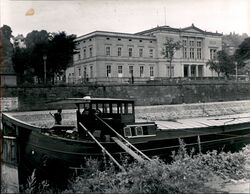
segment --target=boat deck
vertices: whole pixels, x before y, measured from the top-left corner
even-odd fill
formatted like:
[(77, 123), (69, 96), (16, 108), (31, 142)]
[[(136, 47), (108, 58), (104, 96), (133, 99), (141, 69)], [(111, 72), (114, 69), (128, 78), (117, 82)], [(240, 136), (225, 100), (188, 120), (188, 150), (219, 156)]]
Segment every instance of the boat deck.
[[(171, 120), (153, 120), (158, 126), (159, 129), (165, 130), (197, 128), (203, 128), (207, 127), (229, 125), (250, 122), (250, 113), (242, 113), (240, 114), (236, 114), (217, 116), (190, 118)], [(54, 125), (54, 119), (50, 116), (49, 111), (39, 111), (35, 112), (22, 112), (8, 113), (18, 119), (31, 124), (42, 127), (50, 127)], [(63, 124), (66, 125), (74, 125), (76, 122), (75, 114), (75, 110), (64, 110), (62, 116), (63, 114)], [(142, 119), (136, 119), (136, 122), (149, 122), (152, 120), (148, 119), (149, 120)]]
[(198, 128), (202, 128), (216, 126), (230, 125), (234, 124), (245, 123), (250, 122), (250, 113), (242, 113), (244, 114), (227, 115), (211, 117), (190, 118), (186, 119), (180, 119), (172, 121), (155, 121), (159, 128), (163, 130), (175, 129), (179, 129)]

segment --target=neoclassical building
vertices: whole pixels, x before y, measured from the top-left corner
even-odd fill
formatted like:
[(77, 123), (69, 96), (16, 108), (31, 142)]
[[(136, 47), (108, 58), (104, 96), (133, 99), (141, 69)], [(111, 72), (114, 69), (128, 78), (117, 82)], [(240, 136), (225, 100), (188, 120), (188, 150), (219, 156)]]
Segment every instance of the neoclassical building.
[[(78, 52), (74, 57), (74, 65), (66, 71), (67, 82), (77, 82), (85, 80), (90, 82), (95, 81), (115, 81), (126, 82), (131, 78), (136, 81), (143, 81), (155, 79), (163, 79), (171, 77), (205, 77), (218, 76), (206, 66), (206, 62), (214, 57), (217, 51), (222, 49), (222, 34), (204, 31), (196, 27), (192, 24), (190, 27), (182, 28), (174, 28), (167, 26), (161, 26), (133, 34), (101, 31), (97, 31), (78, 37), (75, 41)], [(166, 58), (162, 54), (164, 44), (167, 38), (171, 39), (175, 42), (180, 41), (182, 45), (181, 49), (176, 51), (171, 66)]]

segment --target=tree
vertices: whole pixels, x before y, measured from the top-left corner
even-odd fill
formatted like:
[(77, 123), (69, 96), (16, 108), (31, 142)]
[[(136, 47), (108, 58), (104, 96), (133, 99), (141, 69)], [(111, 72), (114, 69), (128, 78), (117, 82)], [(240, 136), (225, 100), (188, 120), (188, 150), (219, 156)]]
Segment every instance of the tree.
[(24, 82), (33, 82), (33, 77), (37, 75), (39, 82), (43, 77), (44, 73), (43, 64), (43, 57), (44, 53), (48, 53), (47, 52), (49, 41), (49, 34), (46, 30), (42, 30), (40, 31), (33, 31), (27, 34), (25, 41), (26, 48), (20, 48), (17, 46), (14, 51), (13, 57), (12, 57), (14, 65), (14, 68), (18, 76), (18, 78), (19, 82), (23, 83)]
[(12, 67), (12, 60), (13, 50), (13, 46), (11, 42), (12, 35), (12, 31), (10, 27), (6, 25), (2, 25), (4, 26), (0, 28), (0, 61), (1, 67), (5, 67), (4, 68), (8, 67)]
[(49, 43), (47, 43), (43, 42), (45, 43), (40, 43), (35, 45), (31, 53), (30, 61), (31, 65), (31, 69), (32, 67), (34, 70), (34, 76), (35, 74), (38, 78), (38, 81), (43, 80), (45, 82), (48, 80), (44, 80), (44, 70), (45, 72), (44, 64), (45, 62), (43, 58), (45, 54), (46, 55), (48, 51)]
[(166, 38), (166, 42), (163, 45), (163, 49), (161, 53), (164, 57), (165, 58), (166, 58), (169, 63), (170, 73), (170, 79), (172, 75), (172, 63), (174, 56), (175, 52), (181, 48), (182, 46), (180, 41), (174, 42), (174, 40), (170, 38)]
[(53, 79), (54, 75), (61, 75), (71, 63), (75, 48), (74, 39), (77, 37), (74, 35), (68, 35), (64, 32), (60, 32), (58, 33), (53, 35), (53, 38), (49, 41), (48, 54), (47, 52), (48, 60), (47, 58), (48, 64), (48, 72), (49, 74)]
[(218, 75), (219, 78), (221, 71), (220, 63), (216, 60), (212, 59), (211, 59), (205, 64), (210, 67), (209, 68), (209, 69), (216, 72)]
[(217, 72), (217, 73), (219, 77), (221, 73), (224, 73), (228, 78), (229, 74), (230, 74), (234, 73), (235, 69), (235, 65), (234, 58), (233, 56), (230, 56), (223, 50), (219, 51), (218, 50), (216, 57), (213, 59), (209, 60), (206, 64), (208, 67), (209, 65), (209, 69), (214, 71)]
[(237, 60), (238, 61), (243, 61), (249, 59), (250, 59), (250, 37), (247, 38), (240, 44), (238, 49), (237, 49), (235, 53), (235, 57)]
[(18, 82), (22, 83), (26, 81), (31, 82), (33, 82), (32, 75), (31, 76), (32, 70), (31, 72), (32, 68), (30, 66), (31, 52), (30, 54), (29, 49), (16, 47), (12, 58), (13, 62), (13, 66), (16, 73), (17, 74)]
[(27, 48), (34, 49), (34, 47), (38, 44), (48, 44), (50, 36), (50, 34), (45, 30), (38, 31), (36, 30), (31, 31), (33, 32), (28, 33), (25, 39), (25, 44)]
[(71, 35), (67, 36), (65, 32), (53, 33), (49, 33), (44, 30), (40, 31), (33, 31), (27, 35), (25, 39), (26, 47), (22, 49), (20, 48), (16, 48), (13, 57), (15, 64), (15, 70), (20, 76), (24, 73), (24, 77), (27, 76), (27, 79), (21, 79), (19, 80), (31, 82), (30, 75), (37, 76), (39, 82), (44, 79), (44, 74), (45, 68), (44, 64), (45, 62), (43, 58), (46, 54), (47, 58), (46, 59), (46, 76), (48, 79), (53, 81), (55, 74), (61, 74), (65, 71), (69, 64), (72, 60), (73, 53), (75, 48), (73, 40), (75, 39), (76, 35)]

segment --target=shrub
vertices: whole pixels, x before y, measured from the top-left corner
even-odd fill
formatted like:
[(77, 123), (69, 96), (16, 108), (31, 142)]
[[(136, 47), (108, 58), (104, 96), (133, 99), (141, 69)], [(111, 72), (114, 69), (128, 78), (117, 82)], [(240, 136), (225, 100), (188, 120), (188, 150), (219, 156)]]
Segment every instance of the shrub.
[[(96, 160), (91, 159), (87, 160), (85, 170), (82, 175), (77, 176), (70, 184), (68, 188), (62, 193), (188, 193), (215, 192), (217, 191), (209, 186), (208, 186), (207, 182), (211, 181), (214, 177), (218, 176), (225, 179), (239, 179), (248, 176), (245, 166), (247, 159), (245, 154), (250, 152), (250, 149), (244, 149), (238, 153), (224, 152), (219, 153), (216, 151), (208, 152), (204, 154), (193, 155), (194, 151), (188, 154), (184, 142), (180, 141), (181, 145), (179, 151), (175, 154), (173, 152), (173, 159), (171, 163), (167, 164), (158, 158), (155, 158), (150, 161), (128, 163), (126, 158), (123, 163), (126, 167), (126, 172), (118, 172), (113, 164), (110, 161), (104, 162), (105, 169), (100, 171), (100, 163)], [(41, 191), (45, 190), (44, 187), (40, 187)]]

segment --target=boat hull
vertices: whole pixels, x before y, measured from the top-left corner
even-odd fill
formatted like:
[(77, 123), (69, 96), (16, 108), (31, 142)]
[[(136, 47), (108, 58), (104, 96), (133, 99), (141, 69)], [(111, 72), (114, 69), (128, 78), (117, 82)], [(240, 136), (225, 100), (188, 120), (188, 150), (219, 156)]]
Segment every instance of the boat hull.
[[(25, 184), (27, 177), (31, 175), (33, 170), (36, 169), (38, 179), (47, 179), (56, 186), (64, 187), (67, 183), (68, 177), (72, 175), (72, 169), (77, 169), (84, 166), (87, 158), (103, 158), (103, 153), (102, 151), (95, 142), (88, 140), (75, 140), (61, 137), (42, 132), (42, 130), (33, 127), (4, 116), (3, 117), (3, 127), (5, 131), (13, 131), (14, 129), (17, 139), (17, 143), (19, 175), (19, 180), (21, 184)], [(215, 126), (206, 128), (202, 128), (179, 130), (158, 130), (155, 136), (127, 138), (134, 146), (148, 156), (158, 156), (168, 161), (170, 160), (172, 152), (178, 150), (180, 146), (180, 138), (184, 141), (186, 147), (189, 151), (194, 148), (196, 152), (200, 151), (204, 152), (211, 150), (237, 151), (245, 145), (250, 143), (250, 122), (242, 123), (225, 126)], [(119, 161), (123, 155), (126, 155), (126, 152), (114, 142), (101, 142), (102, 146), (115, 158)]]
[[(21, 174), (25, 169), (29, 169), (29, 174), (31, 174), (32, 170), (37, 169), (40, 179), (48, 179), (57, 185), (61, 184), (65, 185), (69, 176), (70, 176), (72, 172), (69, 168), (73, 169), (77, 169), (84, 166), (87, 158), (103, 158), (103, 153), (96, 143), (89, 141), (78, 141), (61, 138), (51, 137), (37, 132), (31, 131), (28, 135), (26, 142), (20, 142), (21, 146), (20, 153), (20, 164)], [(250, 142), (249, 128), (244, 128), (241, 130), (237, 130), (237, 133), (232, 132), (206, 136), (199, 136), (200, 141), (198, 140), (198, 136), (185, 137), (181, 138), (185, 142), (187, 150), (195, 149), (196, 153), (200, 148), (202, 152), (205, 152), (211, 150), (237, 151), (238, 150)], [(171, 160), (171, 155), (173, 151), (178, 151), (180, 145), (179, 138), (166, 139), (156, 140), (145, 139), (144, 141), (135, 142), (132, 144), (148, 156), (157, 156), (168, 161)], [(102, 145), (118, 160), (120, 160), (122, 155), (126, 154), (118, 145), (112, 142), (102, 142)], [(26, 135), (23, 128), (19, 132), (21, 141)], [(27, 175), (23, 177), (21, 182), (25, 182)]]

